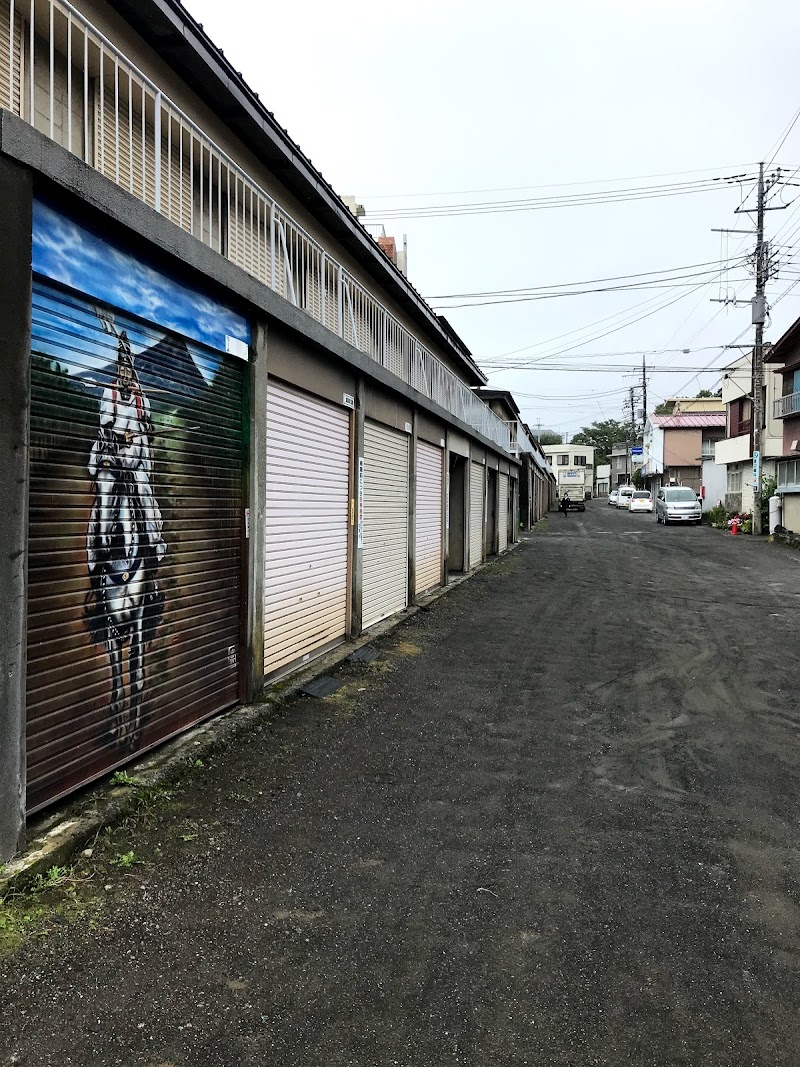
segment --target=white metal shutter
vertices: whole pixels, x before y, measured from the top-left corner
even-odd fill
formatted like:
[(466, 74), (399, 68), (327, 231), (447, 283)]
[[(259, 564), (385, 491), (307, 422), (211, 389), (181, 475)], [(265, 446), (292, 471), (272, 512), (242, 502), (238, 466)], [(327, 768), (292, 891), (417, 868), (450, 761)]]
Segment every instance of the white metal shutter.
[(499, 505), (498, 520), (499, 552), (503, 552), (508, 546), (508, 521), (509, 499), (509, 476), (503, 473), (499, 473)]
[(417, 451), (415, 508), (415, 592), (422, 592), (440, 585), (442, 573), (442, 510), (443, 488), (443, 450), (418, 440)]
[(469, 534), (469, 565), (471, 569), (476, 566), (482, 561), (483, 529), (484, 486), (485, 477), (483, 465), (471, 462), (470, 479)]
[(265, 675), (301, 659), (345, 636), (347, 627), (349, 518), (350, 418), (348, 410), (270, 382), (267, 400), (267, 468), (265, 532), (264, 651)]
[(408, 482), (409, 439), (406, 435), (368, 421), (365, 426), (364, 453), (364, 490), (362, 598), (362, 627), (367, 627), (406, 607), (408, 582)]

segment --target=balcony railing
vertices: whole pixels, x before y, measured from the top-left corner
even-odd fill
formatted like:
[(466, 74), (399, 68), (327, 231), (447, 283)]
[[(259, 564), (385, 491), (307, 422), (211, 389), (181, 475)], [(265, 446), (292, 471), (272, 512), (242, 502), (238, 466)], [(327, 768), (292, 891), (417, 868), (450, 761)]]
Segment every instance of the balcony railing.
[(778, 398), (774, 401), (773, 412), (774, 418), (780, 419), (796, 415), (800, 415), (800, 391)]
[(509, 427), (312, 237), (272, 197), (106, 37), (66, 0), (0, 0), (0, 106), (6, 107), (123, 188), (239, 266), (334, 333), (506, 451), (510, 449)]
[(508, 428), (509, 432), (510, 441), (508, 450), (514, 455), (518, 456), (522, 453), (526, 453), (533, 454), (535, 451), (534, 447), (523, 424), (518, 421), (512, 420), (505, 423)]

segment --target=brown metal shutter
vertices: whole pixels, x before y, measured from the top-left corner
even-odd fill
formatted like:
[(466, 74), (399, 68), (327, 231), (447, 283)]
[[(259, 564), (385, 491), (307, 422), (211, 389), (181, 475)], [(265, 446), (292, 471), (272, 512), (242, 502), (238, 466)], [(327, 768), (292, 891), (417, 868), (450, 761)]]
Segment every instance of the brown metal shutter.
[(509, 501), (509, 476), (503, 473), (499, 473), (499, 503), (498, 520), (499, 552), (505, 551), (508, 546), (508, 523)]
[(472, 462), (470, 472), (469, 540), (469, 567), (472, 568), (478, 565), (482, 560), (484, 511), (484, 488), (485, 480), (484, 467), (480, 464)]
[[(139, 402), (148, 404), (152, 424), (150, 485), (163, 523), (165, 553), (161, 559), (144, 522), (142, 503), (132, 484), (115, 474), (110, 510), (103, 547), (90, 462), (101, 424), (101, 408), (112, 396), (115, 420), (123, 399), (113, 388), (118, 379), (122, 340), (103, 330), (98, 307), (37, 281), (34, 286), (32, 326), (27, 715), (28, 811), (33, 811), (128, 760), (133, 755), (239, 700), (242, 536), (242, 450), (243, 370), (247, 365), (113, 311), (113, 328), (125, 329), (139, 384)], [(145, 630), (140, 736), (131, 722), (136, 686), (130, 675), (132, 642), (117, 631), (121, 617), (108, 609), (124, 591), (133, 599), (133, 616)], [(112, 737), (112, 658), (119, 651), (123, 662), (120, 721), (128, 736)], [(113, 448), (105, 472), (114, 471)]]
[(442, 578), (442, 510), (443, 488), (443, 450), (418, 440), (417, 445), (415, 510), (415, 592), (419, 593), (440, 585)]
[(365, 426), (364, 455), (364, 533), (362, 587), (362, 626), (365, 628), (407, 607), (408, 571), (408, 478), (409, 439), (406, 435), (368, 421)]
[(265, 600), (264, 669), (267, 675), (297, 661), (307, 660), (316, 651), (322, 651), (346, 636), (348, 613), (349, 506), (350, 490), (350, 416), (347, 410), (270, 381), (267, 402), (267, 463), (265, 549)]

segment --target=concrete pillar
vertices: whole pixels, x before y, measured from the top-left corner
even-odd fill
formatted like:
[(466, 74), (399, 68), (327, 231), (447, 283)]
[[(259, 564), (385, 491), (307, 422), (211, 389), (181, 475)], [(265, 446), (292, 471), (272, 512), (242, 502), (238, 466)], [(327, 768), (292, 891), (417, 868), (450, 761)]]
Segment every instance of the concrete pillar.
[(351, 603), (349, 637), (354, 638), (360, 637), (362, 630), (363, 550), (363, 495), (364, 491), (363, 478), (365, 410), (365, 391), (364, 380), (359, 378), (356, 383), (356, 390), (352, 437), (353, 445), (353, 496), (351, 504), (351, 513), (353, 517), (351, 532)]
[(0, 861), (9, 859), (24, 843), (26, 774), (25, 751), (25, 698), (26, 676), (28, 476), (30, 393), (32, 211), (32, 180), (29, 172), (0, 158), (0, 251), (4, 276), (0, 299), (0, 502), (0, 727)]
[(267, 444), (266, 440), (267, 368), (268, 329), (265, 321), (258, 321), (254, 323), (249, 366), (249, 403), (247, 407), (249, 419), (249, 461), (248, 496), (249, 518), (248, 563), (248, 604), (246, 634), (247, 650), (247, 672), (246, 685), (247, 699), (251, 700), (262, 691), (264, 683), (264, 612), (266, 485)]
[(409, 487), (408, 530), (408, 588), (407, 597), (409, 605), (414, 602), (416, 582), (416, 478), (417, 456), (417, 413), (415, 409), (412, 413), (412, 429), (409, 442), (409, 460), (408, 483)]

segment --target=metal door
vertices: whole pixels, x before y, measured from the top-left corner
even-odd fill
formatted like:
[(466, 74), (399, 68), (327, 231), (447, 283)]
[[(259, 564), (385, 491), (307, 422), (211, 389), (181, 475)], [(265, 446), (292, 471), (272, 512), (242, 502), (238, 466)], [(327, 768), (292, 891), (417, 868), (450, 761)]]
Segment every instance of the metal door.
[(407, 606), (408, 584), (408, 476), (409, 438), (405, 435), (376, 423), (366, 422), (364, 438), (362, 616), (362, 626), (366, 628)]
[(137, 752), (236, 702), (240, 697), (241, 569), (243, 535), (243, 363), (167, 330), (37, 281), (34, 285), (32, 322), (27, 699), (28, 811), (33, 811), (126, 761)]
[(498, 520), (498, 551), (502, 552), (508, 547), (509, 503), (509, 476), (503, 473), (499, 473), (499, 497)]
[(264, 616), (264, 671), (268, 675), (323, 650), (346, 636), (348, 616), (348, 563), (350, 475), (350, 413), (345, 409), (270, 381), (267, 399), (267, 451)]
[(484, 494), (485, 474), (483, 465), (472, 462), (470, 473), (469, 539), (469, 567), (472, 568), (478, 565), (482, 559), (484, 508)]
[(443, 450), (418, 440), (417, 445), (415, 509), (415, 592), (420, 593), (440, 585), (442, 578), (443, 556), (442, 545), (443, 527), (442, 518), (443, 496)]

